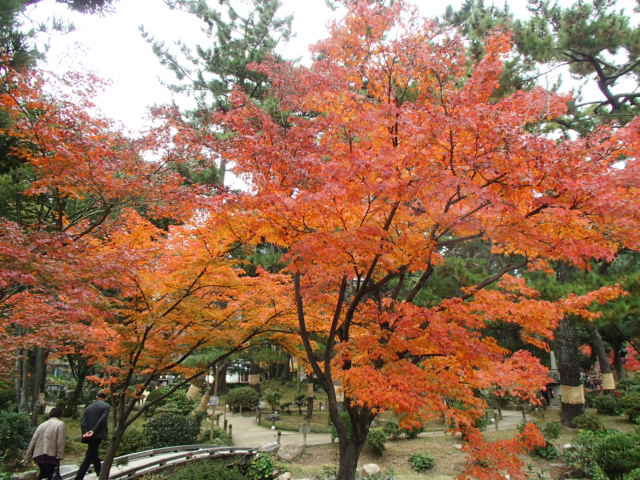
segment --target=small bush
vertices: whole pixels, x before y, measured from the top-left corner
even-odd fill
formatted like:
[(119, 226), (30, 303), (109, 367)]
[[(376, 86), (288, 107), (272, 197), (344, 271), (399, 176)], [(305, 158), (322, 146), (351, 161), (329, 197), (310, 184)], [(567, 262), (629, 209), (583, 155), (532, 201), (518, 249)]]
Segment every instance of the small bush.
[(253, 410), (258, 406), (259, 398), (259, 393), (253, 388), (248, 386), (246, 387), (242, 387), (231, 389), (226, 396), (225, 400), (233, 412), (238, 412), (241, 408), (245, 410)]
[(417, 427), (409, 428), (401, 428), (401, 432), (405, 435), (407, 439), (413, 439), (417, 438), (420, 433), (424, 431), (424, 428), (421, 426)]
[(613, 395), (599, 395), (593, 399), (593, 405), (596, 409), (599, 414), (610, 415), (619, 415), (623, 412), (623, 408), (621, 402), (619, 398)]
[(31, 424), (30, 418), (27, 414), (8, 411), (0, 411), (0, 458), (4, 458), (8, 461), (19, 458), (18, 452), (26, 448), (30, 440), (33, 431)]
[(618, 431), (592, 432), (587, 430), (579, 433), (571, 448), (565, 454), (565, 460), (567, 464), (590, 478), (603, 479), (621, 479), (636, 469), (640, 468), (640, 432), (626, 434)]
[(315, 475), (314, 474), (313, 480), (335, 480), (337, 476), (337, 471), (336, 467), (330, 466), (323, 466), (320, 473)]
[(15, 389), (12, 384), (0, 381), (0, 410), (9, 410), (15, 406), (16, 398), (16, 394)]
[(385, 443), (387, 439), (386, 435), (383, 428), (373, 428), (369, 430), (367, 438), (367, 444), (373, 453), (378, 456), (382, 456), (384, 452), (385, 448)]
[(578, 428), (583, 430), (594, 431), (604, 431), (605, 429), (604, 425), (597, 415), (592, 414), (588, 413), (584, 413), (584, 414), (576, 416), (573, 421), (574, 425)]
[(145, 438), (144, 433), (140, 430), (133, 428), (125, 432), (115, 455), (119, 456), (137, 452), (145, 450), (146, 446)]
[(223, 429), (218, 427), (215, 427), (212, 429), (207, 428), (204, 432), (202, 432), (199, 438), (203, 443), (206, 443), (219, 446), (229, 446), (233, 445), (232, 439)]
[(168, 392), (168, 387), (160, 387), (151, 391), (148, 396), (145, 402), (145, 405), (150, 405), (145, 412), (145, 416), (150, 417), (154, 414), (157, 409), (165, 405), (168, 401), (168, 397), (158, 402), (157, 404), (153, 405), (152, 404)]
[(267, 402), (271, 407), (272, 411), (277, 411), (280, 407), (280, 402), (282, 397), (282, 393), (278, 390), (265, 390), (264, 393), (264, 397)]
[(637, 468), (628, 473), (629, 474), (624, 475), (623, 480), (640, 480), (640, 468)]
[(151, 418), (144, 426), (144, 439), (146, 444), (151, 448), (158, 448), (168, 446), (172, 446), (189, 444), (193, 444), (197, 442), (199, 432), (199, 428), (193, 417), (168, 413), (162, 413)]
[(619, 381), (618, 386), (619, 389), (626, 393), (636, 392), (640, 392), (640, 372), (636, 372), (633, 376), (625, 378)]
[(626, 394), (621, 400), (621, 406), (628, 418), (632, 423), (638, 423), (636, 419), (640, 418), (640, 391), (634, 391)]
[(382, 427), (387, 437), (392, 440), (396, 440), (401, 436), (401, 431), (398, 421), (392, 420), (385, 423)]
[(424, 453), (418, 453), (410, 456), (408, 460), (413, 470), (420, 473), (432, 469), (435, 464), (435, 459), (428, 454)]
[(554, 440), (559, 438), (561, 430), (561, 426), (560, 422), (549, 422), (544, 425), (542, 429), (541, 429), (545, 439), (548, 440)]
[(196, 406), (196, 402), (188, 398), (186, 394), (186, 390), (179, 390), (174, 392), (168, 397), (167, 401), (164, 405), (163, 410), (173, 413), (183, 415), (187, 415), (193, 411)]
[(273, 475), (274, 469), (274, 463), (272, 457), (267, 454), (258, 454), (253, 458), (246, 471), (246, 480), (270, 480), (275, 476)]
[(218, 461), (208, 461), (204, 460), (188, 464), (187, 466), (179, 468), (172, 472), (170, 476), (171, 480), (209, 480), (213, 479), (218, 480), (247, 480), (239, 467), (225, 464)]
[(493, 416), (493, 412), (490, 410), (486, 410), (484, 415), (481, 417), (477, 418), (474, 422), (475, 427), (481, 430), (485, 430), (487, 426), (491, 423), (491, 420)]
[(551, 443), (547, 442), (545, 446), (535, 448), (533, 452), (536, 456), (548, 460), (552, 460), (558, 458), (560, 454), (557, 448)]

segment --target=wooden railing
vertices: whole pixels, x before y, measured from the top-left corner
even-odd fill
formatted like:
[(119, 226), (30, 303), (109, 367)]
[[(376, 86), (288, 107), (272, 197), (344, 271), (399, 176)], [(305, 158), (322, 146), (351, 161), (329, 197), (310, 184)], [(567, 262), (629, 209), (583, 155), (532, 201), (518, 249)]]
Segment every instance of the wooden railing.
[[(210, 458), (217, 458), (233, 456), (243, 456), (246, 460), (260, 452), (272, 452), (278, 449), (278, 444), (274, 443), (258, 448), (225, 447), (205, 445), (188, 445), (160, 448), (124, 455), (114, 459), (112, 470), (109, 479), (130, 479), (161, 470), (165, 468), (189, 462), (194, 460)], [(78, 469), (61, 474), (62, 480), (73, 480)]]

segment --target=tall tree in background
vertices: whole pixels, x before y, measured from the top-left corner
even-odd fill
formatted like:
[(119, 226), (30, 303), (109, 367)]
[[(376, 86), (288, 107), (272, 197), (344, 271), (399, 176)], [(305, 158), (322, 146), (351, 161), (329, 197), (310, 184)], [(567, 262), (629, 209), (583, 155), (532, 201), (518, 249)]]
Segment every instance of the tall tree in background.
[[(182, 174), (189, 180), (223, 185), (226, 168), (226, 159), (217, 157), (217, 153), (212, 148), (215, 138), (221, 133), (216, 125), (208, 124), (211, 112), (229, 109), (229, 95), (233, 88), (239, 88), (252, 98), (264, 100), (269, 88), (267, 76), (248, 67), (252, 64), (262, 62), (267, 58), (276, 56), (276, 48), (280, 42), (288, 40), (291, 34), (291, 16), (279, 18), (280, 0), (251, 0), (248, 4), (238, 5), (232, 0), (215, 1), (215, 7), (205, 0), (164, 0), (172, 8), (179, 8), (192, 14), (203, 23), (202, 31), (208, 43), (192, 46), (179, 41), (176, 45), (178, 52), (152, 37), (143, 30), (143, 35), (151, 44), (156, 55), (175, 75), (178, 83), (168, 86), (175, 92), (187, 95), (196, 104), (194, 109), (185, 113), (193, 127), (189, 134), (200, 136), (199, 144), (207, 147), (194, 154), (193, 165), (183, 164), (179, 167)], [(210, 162), (213, 157), (217, 162)], [(212, 168), (217, 163), (218, 168)]]
[(530, 19), (516, 19), (506, 3), (503, 8), (487, 6), (483, 0), (467, 0), (459, 10), (449, 7), (443, 19), (443, 23), (458, 27), (471, 42), (471, 60), (476, 62), (484, 55), (483, 42), (496, 27), (514, 31), (515, 57), (510, 59), (501, 82), (501, 91), (506, 92), (539, 85), (562, 68), (568, 69), (573, 79), (589, 87), (589, 94), (596, 90), (596, 97), (585, 101), (580, 99), (580, 89), (567, 114), (552, 120), (561, 128), (585, 133), (604, 123), (626, 124), (639, 113), (640, 95), (636, 90), (640, 72), (640, 27), (632, 24), (630, 14), (619, 8), (616, 0), (581, 1), (570, 4), (548, 0), (529, 0)]
[[(116, 0), (56, 0), (56, 2), (68, 6), (70, 9), (84, 13), (97, 13), (107, 11), (109, 8)], [(43, 0), (19, 0), (25, 6), (29, 6), (38, 4)]]

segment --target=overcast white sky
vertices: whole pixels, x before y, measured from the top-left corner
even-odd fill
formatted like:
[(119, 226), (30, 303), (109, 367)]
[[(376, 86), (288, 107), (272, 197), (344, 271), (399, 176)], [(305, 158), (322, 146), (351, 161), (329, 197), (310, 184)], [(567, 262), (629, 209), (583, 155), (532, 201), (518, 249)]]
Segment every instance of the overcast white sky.
[[(194, 41), (198, 38), (199, 25), (191, 15), (167, 8), (161, 0), (116, 0), (114, 13), (103, 15), (85, 15), (70, 13), (66, 8), (52, 0), (45, 0), (27, 12), (32, 19), (41, 20), (53, 15), (72, 22), (76, 28), (74, 32), (65, 34), (50, 34), (48, 40), (50, 47), (47, 57), (47, 68), (59, 72), (69, 70), (92, 71), (113, 83), (98, 100), (98, 105), (108, 117), (121, 121), (128, 128), (134, 130), (142, 128), (147, 107), (156, 103), (164, 103), (171, 100), (171, 93), (161, 85), (160, 77), (171, 83), (173, 75), (160, 65), (147, 42), (141, 36), (137, 27), (141, 25), (156, 37), (170, 43), (175, 40)], [(327, 26), (333, 15), (323, 0), (283, 0), (283, 14), (293, 14), (293, 29), (296, 37), (278, 50), (287, 58), (302, 58), (307, 54), (309, 45), (327, 36)], [(448, 3), (459, 5), (461, 0), (440, 1), (416, 0), (417, 4), (426, 16), (437, 16), (443, 13)], [(512, 10), (525, 11), (526, 0), (510, 0)], [(237, 0), (239, 4), (248, 0)]]
[[(151, 105), (166, 103), (172, 99), (170, 92), (161, 85), (160, 77), (171, 83), (174, 75), (161, 66), (147, 42), (142, 38), (138, 29), (141, 25), (157, 38), (165, 41), (169, 44), (178, 39), (195, 44), (199, 36), (200, 24), (191, 15), (170, 9), (160, 0), (115, 0), (115, 12), (104, 15), (83, 15), (69, 12), (66, 8), (52, 0), (46, 0), (31, 8), (28, 14), (33, 20), (42, 20), (53, 15), (72, 22), (76, 28), (75, 32), (64, 34), (50, 34), (49, 41), (51, 48), (47, 55), (47, 68), (57, 72), (69, 70), (95, 72), (102, 78), (110, 80), (112, 84), (98, 99), (97, 104), (108, 117), (121, 121), (129, 130), (140, 130), (145, 124), (146, 109)], [(326, 36), (328, 23), (334, 14), (327, 7), (324, 0), (283, 0), (282, 14), (293, 14), (293, 30), (296, 36), (286, 45), (282, 45), (279, 51), (287, 58), (304, 58), (308, 51), (308, 46)], [(459, 6), (463, 0), (413, 0), (425, 16), (434, 17), (443, 14), (447, 5)], [(510, 8), (517, 15), (526, 15), (527, 0), (508, 0)], [(619, 4), (629, 6), (634, 4), (634, 0), (620, 0)], [(236, 0), (237, 4), (248, 4), (248, 0)], [(496, 0), (497, 5), (502, 5), (505, 0)], [(216, 4), (216, 0), (208, 0), (212, 4)]]

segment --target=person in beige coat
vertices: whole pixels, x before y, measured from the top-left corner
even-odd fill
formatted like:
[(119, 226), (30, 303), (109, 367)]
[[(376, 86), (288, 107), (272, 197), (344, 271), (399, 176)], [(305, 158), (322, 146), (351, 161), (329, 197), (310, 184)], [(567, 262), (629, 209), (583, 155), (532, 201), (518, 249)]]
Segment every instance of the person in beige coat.
[(55, 474), (59, 469), (60, 461), (63, 457), (64, 453), (65, 439), (65, 424), (60, 418), (62, 413), (62, 409), (58, 407), (54, 407), (51, 411), (47, 420), (39, 425), (33, 435), (25, 453), (25, 461), (34, 460), (40, 468), (38, 479), (42, 479), (53, 480)]

